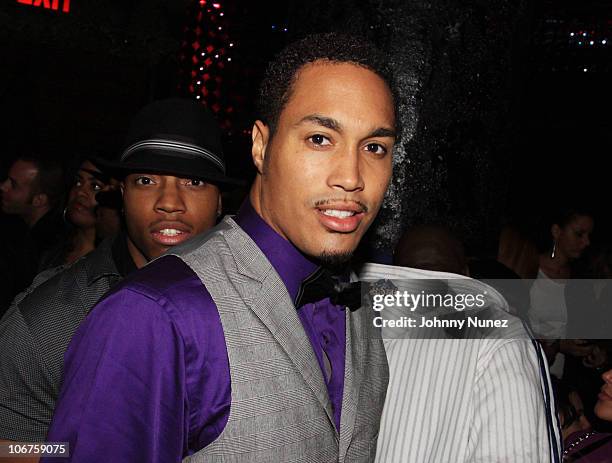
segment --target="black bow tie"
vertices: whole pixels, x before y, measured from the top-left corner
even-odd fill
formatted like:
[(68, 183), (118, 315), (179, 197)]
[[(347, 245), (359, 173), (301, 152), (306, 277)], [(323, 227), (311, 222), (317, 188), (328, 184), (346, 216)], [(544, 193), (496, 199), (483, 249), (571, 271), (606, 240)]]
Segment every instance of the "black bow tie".
[(338, 277), (333, 275), (327, 269), (321, 268), (303, 281), (298, 291), (295, 306), (299, 308), (304, 305), (311, 303), (317, 302), (329, 297), (332, 304), (347, 307), (352, 311), (359, 309), (361, 305), (361, 282), (350, 283), (339, 281)]

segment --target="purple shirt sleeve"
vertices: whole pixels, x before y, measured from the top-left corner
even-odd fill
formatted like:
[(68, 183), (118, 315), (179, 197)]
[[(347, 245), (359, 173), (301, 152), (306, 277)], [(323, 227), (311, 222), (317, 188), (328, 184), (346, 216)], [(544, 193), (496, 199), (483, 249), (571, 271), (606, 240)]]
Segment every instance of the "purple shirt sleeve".
[[(142, 462), (153, 463), (179, 462), (187, 455), (209, 444), (221, 433), (227, 421), (231, 396), (228, 359), (218, 312), (208, 292), (189, 268), (175, 257), (166, 257), (138, 272), (136, 282), (127, 282), (98, 304), (77, 331), (65, 356), (64, 382), (46, 441), (69, 442), (71, 455), (67, 462)], [(63, 461), (53, 457), (48, 463)]]
[(97, 307), (95, 315), (88, 319), (74, 337), (66, 356), (64, 382), (52, 423), (46, 441), (69, 441), (71, 461), (96, 462), (169, 462), (180, 461), (186, 445), (187, 430), (185, 426), (186, 401), (185, 370), (181, 360), (184, 356), (184, 346), (176, 326), (155, 302), (126, 289), (115, 293)]

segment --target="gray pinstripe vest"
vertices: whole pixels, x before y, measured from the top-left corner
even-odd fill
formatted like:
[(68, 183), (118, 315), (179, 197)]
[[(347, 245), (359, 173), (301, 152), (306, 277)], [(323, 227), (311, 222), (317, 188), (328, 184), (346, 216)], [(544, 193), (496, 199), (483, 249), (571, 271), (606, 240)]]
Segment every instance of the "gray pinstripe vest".
[(183, 260), (195, 271), (210, 293), (219, 311), (229, 358), (232, 398), (229, 418), (226, 427), (214, 442), (183, 461), (193, 463), (213, 462), (234, 463), (290, 462), (317, 463), (346, 462), (354, 463), (374, 461), (379, 424), (388, 381), (388, 368), (382, 341), (365, 310), (346, 311), (346, 362), (340, 433), (335, 429), (331, 404), (318, 362), (282, 280), (251, 238), (229, 217), (207, 234), (198, 237), (171, 251)]

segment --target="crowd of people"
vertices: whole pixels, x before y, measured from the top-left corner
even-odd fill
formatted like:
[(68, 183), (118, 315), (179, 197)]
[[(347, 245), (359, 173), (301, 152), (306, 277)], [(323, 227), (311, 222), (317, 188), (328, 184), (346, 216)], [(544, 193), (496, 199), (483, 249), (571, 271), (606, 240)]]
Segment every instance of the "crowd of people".
[[(67, 442), (70, 456), (43, 455), (41, 461), (105, 462), (435, 462), (612, 462), (612, 356), (606, 336), (612, 253), (602, 245), (585, 257), (596, 218), (589, 211), (568, 205), (550, 224), (549, 248), (540, 254), (534, 240), (514, 223), (501, 229), (497, 256), (467, 256), (460, 238), (442, 224), (416, 224), (404, 232), (394, 252), (393, 265), (359, 262), (352, 257), (380, 208), (393, 172), (393, 147), (400, 134), (397, 87), (385, 55), (363, 40), (340, 34), (312, 35), (288, 46), (269, 66), (258, 93), (259, 118), (252, 124), (252, 155), (256, 176), (236, 216), (223, 215), (223, 194), (248, 185), (229, 175), (216, 121), (204, 106), (193, 100), (174, 98), (151, 102), (133, 118), (123, 150), (113, 162), (96, 156), (78, 158), (67, 194), (63, 195), (66, 169), (54, 161), (30, 155), (15, 159), (1, 188), (3, 214), (22, 221), (0, 250), (3, 273), (0, 302), (0, 442)], [(349, 293), (361, 289), (357, 281), (393, 281), (418, 294), (440, 279), (446, 291), (487, 291), (494, 309), (508, 315), (510, 335), (410, 337), (372, 323), (372, 310)]]

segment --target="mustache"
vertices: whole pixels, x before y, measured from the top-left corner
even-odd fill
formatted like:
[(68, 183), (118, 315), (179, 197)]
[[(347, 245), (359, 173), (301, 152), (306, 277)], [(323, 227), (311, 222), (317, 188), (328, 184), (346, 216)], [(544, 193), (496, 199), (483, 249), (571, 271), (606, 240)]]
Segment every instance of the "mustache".
[(369, 211), (368, 205), (359, 200), (346, 198), (326, 198), (324, 199), (319, 199), (314, 201), (313, 206), (318, 207), (330, 205), (335, 205), (339, 203), (350, 203), (354, 204), (358, 206), (361, 212), (365, 212), (364, 213)]

